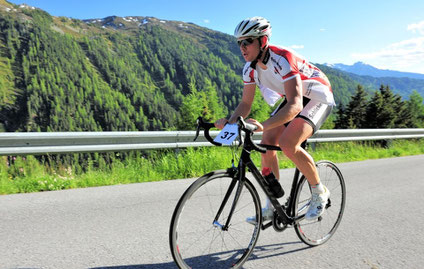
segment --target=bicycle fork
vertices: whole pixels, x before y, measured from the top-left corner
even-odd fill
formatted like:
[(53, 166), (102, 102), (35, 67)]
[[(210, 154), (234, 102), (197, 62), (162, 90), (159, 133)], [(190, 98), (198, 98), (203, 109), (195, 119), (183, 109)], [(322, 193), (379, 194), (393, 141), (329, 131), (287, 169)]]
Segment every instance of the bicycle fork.
[[(227, 231), (229, 226), (235, 209), (240, 196), (241, 192), (243, 188), (245, 175), (245, 169), (238, 169), (238, 172), (234, 167), (227, 170), (232, 176), (232, 180), (218, 211), (213, 222), (214, 226), (219, 228), (224, 231)], [(223, 226), (218, 220), (233, 191), (236, 186), (237, 182), (238, 183), (234, 199), (227, 219), (225, 224)]]

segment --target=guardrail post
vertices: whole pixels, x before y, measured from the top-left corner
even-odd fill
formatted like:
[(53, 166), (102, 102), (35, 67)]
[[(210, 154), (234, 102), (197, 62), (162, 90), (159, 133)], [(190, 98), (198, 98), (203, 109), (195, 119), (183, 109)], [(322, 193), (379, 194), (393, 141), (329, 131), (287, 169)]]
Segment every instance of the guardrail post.
[(316, 149), (316, 142), (309, 142), (308, 145), (312, 150), (313, 151), (317, 150)]

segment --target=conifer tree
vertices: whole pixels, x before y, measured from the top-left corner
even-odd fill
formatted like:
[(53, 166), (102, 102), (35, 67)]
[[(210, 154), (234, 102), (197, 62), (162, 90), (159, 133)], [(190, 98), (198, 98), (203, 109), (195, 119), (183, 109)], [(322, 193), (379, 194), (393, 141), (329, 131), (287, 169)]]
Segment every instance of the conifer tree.
[(412, 115), (411, 111), (409, 110), (406, 102), (402, 100), (401, 96), (399, 95), (395, 95), (394, 98), (394, 104), (393, 102), (395, 118), (394, 121), (394, 128), (409, 128), (413, 126)]
[(373, 97), (367, 107), (366, 124), (364, 125), (368, 128), (394, 128), (395, 124), (396, 114), (394, 109), (395, 101), (394, 95), (388, 86), (381, 85), (379, 91), (376, 91)]
[(345, 111), (346, 111), (345, 107), (343, 104), (343, 103), (336, 107), (336, 113), (335, 128), (338, 129), (345, 129), (349, 128), (347, 126), (346, 119), (346, 115)]
[(220, 99), (219, 98), (216, 89), (212, 84), (212, 82), (208, 79), (206, 79), (205, 91), (204, 98), (206, 99), (207, 103), (207, 107), (208, 113), (203, 112), (205, 119), (205, 120), (210, 121), (217, 121), (216, 120), (226, 116), (227, 114), (227, 109)]
[(411, 115), (411, 128), (424, 128), (424, 107), (423, 98), (415, 89), (409, 97), (409, 99), (406, 103), (407, 110), (408, 110)]
[(347, 106), (345, 113), (345, 120), (347, 120), (347, 125), (346, 127), (351, 129), (354, 128), (361, 128), (365, 125), (366, 113), (367, 106), (366, 93), (361, 85), (358, 85), (355, 93), (351, 98), (350, 102)]
[(190, 94), (184, 97), (183, 102), (180, 108), (180, 114), (181, 116), (178, 124), (178, 128), (182, 130), (192, 130), (195, 128), (195, 124), (196, 120), (199, 116), (203, 116), (204, 106), (205, 105), (204, 100), (202, 97), (202, 94), (197, 91), (194, 78), (193, 77), (191, 83), (189, 84), (190, 90)]
[(369, 128), (381, 128), (382, 125), (380, 121), (380, 116), (381, 112), (383, 109), (383, 99), (381, 94), (380, 91), (376, 91), (367, 106), (366, 117), (366, 122), (364, 127)]
[(380, 90), (383, 102), (381, 109), (378, 116), (380, 120), (381, 126), (380, 128), (394, 128), (395, 126), (396, 113), (395, 110), (395, 97), (393, 93), (388, 85), (387, 86), (381, 85)]

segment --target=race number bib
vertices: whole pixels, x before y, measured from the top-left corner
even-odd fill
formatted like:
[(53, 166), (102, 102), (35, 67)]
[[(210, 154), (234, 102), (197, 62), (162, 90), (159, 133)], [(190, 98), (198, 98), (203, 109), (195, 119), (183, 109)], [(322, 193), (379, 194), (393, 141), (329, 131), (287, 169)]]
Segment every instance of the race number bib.
[(216, 142), (227, 145), (231, 145), (233, 141), (237, 138), (238, 134), (238, 125), (236, 124), (227, 124), (218, 135), (214, 140)]

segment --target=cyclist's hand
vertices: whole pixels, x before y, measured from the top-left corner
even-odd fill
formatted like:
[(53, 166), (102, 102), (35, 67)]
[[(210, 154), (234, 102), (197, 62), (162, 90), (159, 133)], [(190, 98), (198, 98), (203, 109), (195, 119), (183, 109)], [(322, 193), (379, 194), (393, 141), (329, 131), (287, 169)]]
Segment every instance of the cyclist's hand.
[(224, 118), (218, 120), (214, 123), (215, 125), (215, 127), (219, 129), (223, 129), (224, 127), (228, 122), (228, 120)]
[(258, 128), (254, 131), (257, 132), (262, 132), (263, 130), (263, 125), (261, 123), (254, 119), (247, 119), (246, 122), (250, 124), (256, 125)]

